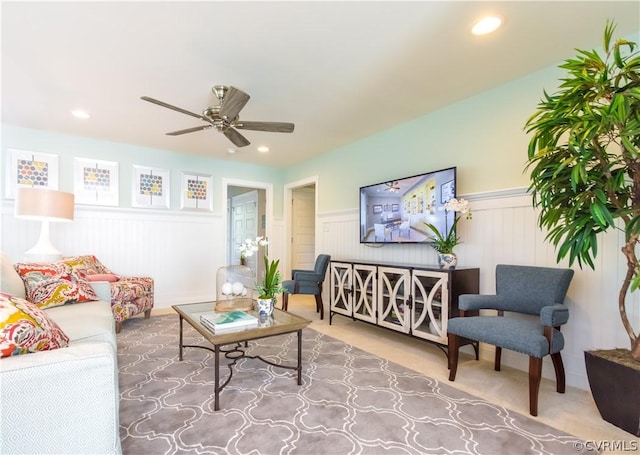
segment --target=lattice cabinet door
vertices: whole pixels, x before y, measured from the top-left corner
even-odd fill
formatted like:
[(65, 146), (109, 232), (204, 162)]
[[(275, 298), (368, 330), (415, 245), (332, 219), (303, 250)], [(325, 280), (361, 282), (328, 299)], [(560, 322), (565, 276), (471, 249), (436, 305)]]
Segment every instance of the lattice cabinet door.
[(376, 281), (376, 274), (377, 266), (373, 265), (354, 264), (353, 269), (353, 280), (354, 292), (353, 296), (354, 314), (355, 318), (374, 323), (376, 322), (377, 286)]
[(411, 315), (411, 325), (412, 335), (444, 344), (447, 344), (447, 327), (449, 303), (449, 273), (424, 270), (413, 270), (411, 281), (412, 308)]
[(331, 292), (330, 301), (330, 306), (331, 314), (338, 313), (348, 316), (352, 316), (353, 304), (353, 298), (352, 289), (353, 283), (352, 264), (348, 263), (331, 262), (330, 271), (330, 288)]
[(409, 269), (386, 267), (378, 266), (378, 293), (377, 297), (378, 315), (378, 325), (382, 326), (406, 333), (410, 333), (410, 314), (411, 314), (409, 302), (410, 280), (411, 273)]

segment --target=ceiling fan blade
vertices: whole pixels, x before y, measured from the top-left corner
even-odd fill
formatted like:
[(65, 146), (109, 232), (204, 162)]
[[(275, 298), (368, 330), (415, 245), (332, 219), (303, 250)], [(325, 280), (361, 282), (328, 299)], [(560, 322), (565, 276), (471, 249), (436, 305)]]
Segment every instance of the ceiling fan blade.
[(294, 123), (272, 122), (242, 121), (239, 121), (234, 124), (234, 127), (241, 129), (270, 132), (291, 133), (294, 131)]
[(230, 86), (224, 97), (220, 111), (220, 116), (225, 117), (230, 121), (236, 118), (241, 110), (246, 104), (251, 97), (243, 91)]
[(142, 96), (141, 99), (166, 108), (171, 109), (184, 114), (189, 115), (202, 120), (207, 121), (202, 115), (191, 112), (183, 109), (152, 98), (146, 96)]
[(211, 125), (205, 125), (201, 126), (195, 127), (175, 131), (166, 133), (166, 135), (175, 136), (194, 132), (210, 128), (213, 126)]
[(238, 147), (243, 147), (248, 145), (251, 143), (247, 139), (236, 130), (232, 127), (228, 127), (222, 132), (232, 143)]

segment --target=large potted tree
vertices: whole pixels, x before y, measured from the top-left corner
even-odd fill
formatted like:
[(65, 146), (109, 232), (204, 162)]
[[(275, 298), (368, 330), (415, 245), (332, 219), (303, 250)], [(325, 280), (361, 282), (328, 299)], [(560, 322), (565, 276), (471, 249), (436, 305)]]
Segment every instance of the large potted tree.
[[(622, 325), (630, 341), (630, 348), (589, 351), (585, 353), (588, 378), (594, 399), (603, 418), (633, 434), (640, 435), (640, 341), (628, 317), (627, 306), (633, 300), (628, 296), (640, 288), (640, 263), (636, 254), (640, 235), (640, 56), (636, 50), (636, 43), (621, 39), (613, 39), (616, 24), (607, 20), (604, 32), (604, 57), (594, 50), (576, 50), (577, 55), (559, 66), (567, 72), (557, 92), (551, 95), (545, 92), (536, 112), (528, 119), (525, 128), (532, 136), (529, 143), (527, 169), (530, 173), (530, 188), (534, 206), (540, 209), (538, 221), (540, 227), (547, 230), (547, 238), (556, 248), (558, 261), (568, 257), (569, 263), (593, 267), (602, 233), (617, 230), (624, 233), (624, 244), (621, 249), (626, 265), (626, 272), (618, 293), (618, 307)], [(616, 388), (620, 388), (620, 398), (616, 398)], [(628, 379), (623, 378), (624, 371), (629, 373)]]

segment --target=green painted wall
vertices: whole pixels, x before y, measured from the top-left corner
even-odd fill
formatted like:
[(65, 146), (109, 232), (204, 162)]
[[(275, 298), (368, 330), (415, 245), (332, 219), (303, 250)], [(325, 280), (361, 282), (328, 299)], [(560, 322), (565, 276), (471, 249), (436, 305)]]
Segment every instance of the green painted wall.
[[(73, 156), (119, 161), (121, 182), (120, 207), (129, 207), (131, 203), (131, 165), (136, 164), (165, 168), (172, 170), (172, 188), (180, 188), (180, 171), (195, 171), (212, 174), (214, 178), (214, 212), (222, 211), (221, 177), (274, 183), (274, 216), (282, 216), (283, 184), (318, 176), (318, 212), (324, 212), (354, 209), (358, 207), (358, 187), (453, 166), (458, 168), (458, 195), (528, 186), (529, 181), (525, 168), (528, 138), (523, 129), (526, 121), (535, 111), (544, 91), (555, 92), (563, 72), (554, 65), (504, 85), (489, 90), (408, 122), (331, 151), (284, 170), (164, 151), (2, 125), (2, 154), (9, 147), (60, 154), (61, 190), (73, 190)], [(171, 209), (180, 208), (179, 192), (172, 190)], [(626, 38), (640, 43), (640, 32)]]
[[(457, 192), (461, 195), (495, 190), (528, 187), (529, 179), (524, 167), (527, 156), (528, 137), (524, 130), (524, 124), (536, 110), (545, 90), (550, 93), (556, 91), (564, 71), (558, 68), (559, 63), (509, 83), (494, 88), (403, 124), (342, 147), (287, 169), (285, 175), (285, 182), (293, 182), (318, 175), (319, 197), (318, 212), (354, 209), (358, 207), (358, 187), (457, 165), (458, 185)], [(624, 37), (629, 40), (640, 44), (640, 32)], [(469, 77), (474, 77), (470, 68)]]
[(552, 67), (505, 85), (490, 90), (409, 122), (324, 154), (286, 170), (286, 181), (295, 181), (317, 174), (319, 183), (319, 212), (352, 209), (358, 207), (358, 187), (457, 165), (458, 183), (458, 195), (528, 186), (528, 178), (524, 171), (528, 140), (523, 128), (527, 119), (536, 109), (544, 88), (550, 91), (555, 90), (560, 71)]
[[(213, 175), (213, 213), (219, 213), (223, 210), (222, 191), (222, 179), (225, 178), (274, 183), (274, 211), (282, 214), (282, 170), (270, 167), (238, 163), (231, 161), (213, 159), (200, 156), (182, 154), (161, 150), (42, 131), (11, 126), (2, 125), (2, 165), (4, 170), (7, 162), (7, 150), (11, 148), (36, 152), (57, 154), (59, 162), (59, 190), (73, 192), (74, 179), (73, 175), (74, 157), (89, 158), (119, 162), (120, 207), (131, 207), (133, 165), (141, 165), (166, 169), (170, 169), (171, 189), (170, 210), (180, 210), (180, 201), (181, 171), (198, 172)], [(6, 173), (3, 169), (2, 176), (2, 194), (6, 195), (4, 184)]]

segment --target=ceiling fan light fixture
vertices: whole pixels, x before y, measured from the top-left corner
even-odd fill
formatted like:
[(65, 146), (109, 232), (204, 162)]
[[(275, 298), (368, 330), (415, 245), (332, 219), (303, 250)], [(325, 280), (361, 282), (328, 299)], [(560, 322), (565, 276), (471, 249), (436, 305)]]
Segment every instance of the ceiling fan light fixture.
[(219, 101), (222, 101), (229, 88), (227, 87), (229, 86), (221, 85), (216, 85), (212, 87), (212, 91)]
[(502, 23), (502, 18), (495, 16), (487, 16), (482, 18), (475, 23), (472, 28), (472, 33), (475, 35), (483, 35), (491, 33), (498, 29)]

